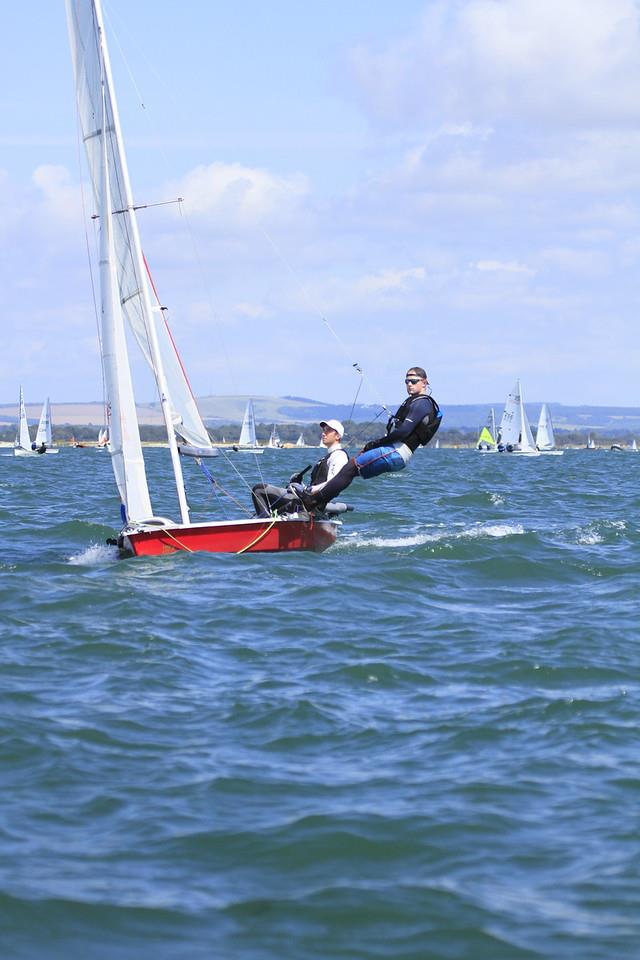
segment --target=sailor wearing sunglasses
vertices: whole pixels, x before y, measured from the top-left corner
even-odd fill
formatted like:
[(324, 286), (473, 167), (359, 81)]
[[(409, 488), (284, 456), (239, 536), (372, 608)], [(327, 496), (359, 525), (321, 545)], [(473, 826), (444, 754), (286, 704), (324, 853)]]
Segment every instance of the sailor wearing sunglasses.
[(306, 490), (300, 497), (308, 510), (322, 510), (325, 504), (334, 498), (351, 483), (356, 476), (367, 479), (383, 473), (401, 470), (406, 466), (418, 446), (426, 445), (439, 428), (442, 415), (436, 401), (427, 393), (428, 383), (427, 374), (421, 366), (411, 366), (404, 377), (408, 396), (388, 422), (385, 436), (368, 442), (356, 456), (350, 459), (340, 472), (326, 483), (318, 495)]

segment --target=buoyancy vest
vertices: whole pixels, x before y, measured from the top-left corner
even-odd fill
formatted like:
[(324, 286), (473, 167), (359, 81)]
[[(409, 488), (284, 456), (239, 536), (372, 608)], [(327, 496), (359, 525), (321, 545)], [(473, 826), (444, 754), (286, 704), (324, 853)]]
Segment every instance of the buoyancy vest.
[(314, 465), (310, 477), (310, 485), (313, 486), (326, 482), (328, 478), (329, 466), (329, 462), (332, 456), (337, 453), (343, 453), (345, 456), (344, 462), (347, 463), (348, 457), (346, 452), (340, 447), (329, 452)]
[(407, 398), (393, 416), (389, 418), (387, 425), (387, 434), (389, 434), (399, 426), (406, 419), (413, 404), (418, 400), (428, 399), (433, 409), (419, 421), (411, 433), (403, 440), (412, 451), (421, 445), (426, 445), (432, 438), (440, 427), (442, 416), (439, 406), (433, 397), (423, 394), (419, 394)]

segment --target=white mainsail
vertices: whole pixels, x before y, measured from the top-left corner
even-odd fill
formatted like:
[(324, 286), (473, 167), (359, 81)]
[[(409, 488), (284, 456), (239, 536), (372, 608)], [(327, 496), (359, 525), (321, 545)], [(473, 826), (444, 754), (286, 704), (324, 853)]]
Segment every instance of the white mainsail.
[(19, 425), (15, 443), (15, 447), (27, 450), (31, 450), (31, 441), (27, 419), (22, 386), (21, 385), (19, 399)]
[(520, 386), (518, 380), (507, 398), (502, 416), (498, 433), (498, 440), (501, 445), (507, 446), (509, 445), (514, 446), (519, 443), (520, 435)]
[(246, 406), (239, 439), (238, 443), (242, 446), (257, 446), (255, 422), (255, 418), (252, 400), (249, 399)]
[(536, 445), (539, 450), (553, 450), (555, 447), (555, 439), (551, 415), (548, 407), (545, 402), (542, 406), (539, 418), (536, 435)]
[(97, 209), (101, 211), (102, 153), (106, 154), (111, 202), (113, 245), (113, 266), (117, 276), (118, 296), (123, 314), (156, 378), (161, 398), (171, 411), (167, 417), (174, 431), (185, 440), (200, 447), (211, 447), (211, 442), (200, 415), (165, 319), (166, 310), (160, 306), (142, 253), (115, 98), (99, 0), (67, 0), (67, 11), (76, 82), (79, 115)]
[(48, 447), (52, 447), (52, 435), (49, 398), (47, 398), (43, 406), (36, 435), (35, 443), (39, 448), (43, 443)]
[(303, 433), (300, 433), (300, 434), (297, 439), (295, 445), (297, 447), (303, 447), (304, 445), (304, 438)]
[(150, 518), (153, 513), (150, 500), (141, 445), (120, 299), (114, 265), (115, 251), (113, 240), (109, 167), (107, 160), (107, 139), (102, 137), (103, 151), (100, 220), (101, 340), (106, 393), (109, 400), (111, 452), (114, 473), (128, 522), (143, 521)]
[(500, 446), (508, 448), (517, 453), (537, 454), (530, 426), (525, 411), (520, 381), (518, 379), (508, 396), (503, 413), (498, 434), (498, 439)]

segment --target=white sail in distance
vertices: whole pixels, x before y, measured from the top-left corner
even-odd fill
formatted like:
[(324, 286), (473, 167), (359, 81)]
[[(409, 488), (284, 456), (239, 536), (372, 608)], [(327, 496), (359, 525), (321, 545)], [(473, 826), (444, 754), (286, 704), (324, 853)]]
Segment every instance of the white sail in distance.
[(52, 447), (52, 434), (50, 412), (50, 403), (48, 397), (43, 406), (36, 435), (35, 443), (39, 448), (43, 443), (48, 447)]
[(528, 452), (535, 451), (536, 449), (530, 425), (525, 411), (522, 390), (520, 386), (520, 382), (518, 379), (517, 384), (519, 394), (520, 408), (520, 435), (519, 448), (521, 452)]
[(238, 443), (242, 446), (257, 446), (256, 435), (255, 418), (252, 400), (250, 399), (247, 403), (242, 424), (240, 435)]
[(520, 382), (518, 379), (508, 396), (503, 413), (499, 430), (499, 442), (505, 446), (511, 446), (516, 452), (527, 453), (537, 453), (528, 419), (525, 411)]
[(539, 418), (536, 435), (536, 445), (539, 450), (551, 450), (555, 448), (555, 439), (551, 415), (546, 403), (542, 406)]
[[(188, 442), (201, 447), (211, 447), (211, 442), (200, 415), (165, 319), (166, 311), (160, 308), (139, 244), (138, 230), (114, 95), (110, 83), (110, 70), (104, 71), (103, 62), (107, 57), (95, 0), (66, 0), (72, 55), (74, 66), (79, 117), (96, 206), (100, 211), (101, 169), (101, 144), (104, 136), (109, 169), (113, 240), (119, 297), (123, 314), (156, 378), (158, 374), (153, 358), (150, 327), (153, 323), (163, 369), (172, 424), (176, 434)], [(103, 82), (106, 119), (102, 125)]]
[(515, 446), (519, 443), (520, 435), (520, 384), (517, 380), (516, 383), (508, 396), (502, 416), (498, 434), (499, 442), (506, 447), (508, 445)]
[(25, 450), (31, 450), (31, 439), (30, 437), (22, 387), (20, 387), (19, 402), (19, 425), (15, 445)]

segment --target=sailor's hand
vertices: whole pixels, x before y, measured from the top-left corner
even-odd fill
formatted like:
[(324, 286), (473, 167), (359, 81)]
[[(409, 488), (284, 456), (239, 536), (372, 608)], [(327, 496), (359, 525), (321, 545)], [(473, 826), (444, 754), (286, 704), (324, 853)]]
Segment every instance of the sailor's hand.
[(375, 440), (371, 440), (373, 441), (370, 441), (364, 445), (361, 452), (367, 452), (372, 449), (373, 449), (377, 446), (377, 442)]
[(291, 493), (299, 497), (301, 493), (306, 489), (303, 484), (299, 482), (291, 482), (287, 488), (287, 492)]

